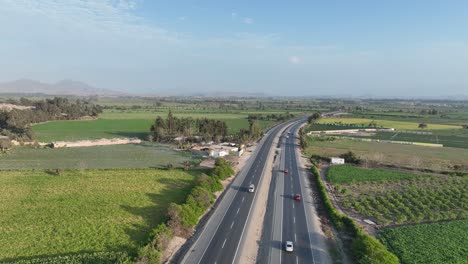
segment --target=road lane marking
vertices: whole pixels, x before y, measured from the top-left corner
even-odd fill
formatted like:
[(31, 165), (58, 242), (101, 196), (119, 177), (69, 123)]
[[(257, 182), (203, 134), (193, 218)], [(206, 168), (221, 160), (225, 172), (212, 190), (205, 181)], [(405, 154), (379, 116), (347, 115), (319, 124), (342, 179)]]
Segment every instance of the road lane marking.
[(293, 204), (293, 210), (295, 207), (294, 202)]
[(223, 243), (222, 248), (224, 248), (225, 244), (227, 239), (225, 239)]
[(300, 263), (298, 261), (298, 257), (296, 255), (296, 264)]
[(293, 219), (294, 224), (296, 221), (294, 216)]
[(230, 227), (231, 230), (233, 226), (235, 221), (233, 221)]
[(240, 209), (240, 206), (237, 210), (236, 214), (238, 214)]
[(294, 236), (295, 242), (297, 242), (297, 238), (295, 233)]
[(242, 203), (244, 201), (245, 197), (243, 197), (242, 199)]

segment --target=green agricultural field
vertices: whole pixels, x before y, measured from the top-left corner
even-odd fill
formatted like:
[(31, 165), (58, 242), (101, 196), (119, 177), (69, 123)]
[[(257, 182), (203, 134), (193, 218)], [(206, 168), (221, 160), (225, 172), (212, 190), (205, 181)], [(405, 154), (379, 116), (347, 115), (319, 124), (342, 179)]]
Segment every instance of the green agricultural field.
[(4, 154), (0, 154), (0, 170), (6, 169), (81, 169), (132, 168), (140, 168), (163, 167), (169, 163), (179, 167), (185, 161), (191, 161), (196, 162), (195, 157), (186, 152), (179, 152), (158, 144), (148, 143), (136, 144), (84, 147), (68, 148), (58, 148), (54, 149), (48, 148), (39, 148), (21, 147), (15, 148)]
[(441, 223), (424, 224), (385, 229), (379, 234), (379, 238), (384, 242), (391, 251), (397, 255), (403, 264), (414, 264), (418, 263), (433, 264), (455, 264), (468, 263), (468, 252), (467, 248), (468, 242), (468, 219), (462, 221), (440, 222)]
[(395, 144), (378, 142), (364, 142), (346, 139), (337, 139), (330, 141), (321, 141), (309, 136), (308, 141), (308, 146), (306, 150), (307, 155), (313, 154), (331, 157), (337, 156), (346, 152), (351, 151), (364, 160), (380, 163), (406, 167), (419, 168), (429, 168), (435, 170), (452, 170), (454, 165), (463, 165), (468, 166), (468, 149), (446, 147), (442, 148), (408, 145)]
[[(151, 126), (158, 115), (166, 117), (168, 112), (136, 111), (122, 111), (110, 110), (104, 112), (99, 119), (95, 120), (79, 121), (57, 121), (34, 125), (33, 130), (38, 141), (42, 142), (61, 141), (74, 141), (88, 139), (110, 138), (123, 137), (136, 137), (142, 139), (146, 139)], [(203, 113), (184, 111), (182, 113), (174, 112), (174, 116), (183, 117), (218, 119), (226, 122), (228, 126), (228, 133), (233, 134), (238, 133), (240, 128), (248, 128), (249, 124), (246, 118), (248, 114), (239, 114), (214, 112), (208, 113)], [(271, 126), (275, 123), (271, 121), (259, 121), (261, 126), (264, 128)]]
[[(368, 126), (370, 122), (375, 122), (378, 128), (379, 127), (394, 128), (398, 130), (422, 130), (418, 128), (419, 123), (415, 122), (407, 122), (387, 120), (376, 120), (364, 118), (324, 118), (318, 120), (318, 123), (323, 124), (337, 124), (350, 125), (350, 124), (362, 126)], [(428, 123), (427, 128), (423, 130), (436, 130), (457, 129), (461, 129), (461, 126)]]
[(135, 256), (137, 248), (148, 241), (149, 233), (156, 225), (164, 221), (167, 208), (170, 202), (183, 202), (192, 187), (194, 176), (200, 172), (195, 171), (143, 169), (115, 169), (109, 170), (64, 171), (58, 175), (41, 171), (1, 171), (0, 176), (0, 185), (3, 189), (0, 193), (0, 249), (0, 262), (32, 258), (100, 251), (109, 252), (126, 252)]
[(383, 140), (404, 141), (409, 142), (417, 142), (437, 144), (441, 144), (445, 147), (468, 148), (468, 129), (466, 132), (461, 129), (456, 130), (452, 130), (453, 134), (451, 135), (447, 133), (449, 131), (442, 131), (446, 133), (442, 133), (439, 131), (435, 131), (431, 134), (421, 134), (398, 132), (378, 132), (372, 135), (368, 136), (356, 136), (352, 135), (352, 137), (356, 137), (376, 139)]
[(99, 120), (77, 121), (57, 121), (34, 125), (33, 130), (38, 141), (42, 142), (61, 141), (74, 141), (88, 139), (113, 138), (124, 137), (136, 137), (144, 139), (149, 133), (149, 129), (154, 120), (146, 119), (97, 119)]
[(350, 165), (339, 165), (330, 167), (327, 174), (327, 180), (331, 183), (346, 183), (367, 182), (390, 181), (396, 181), (404, 179), (410, 179), (414, 177), (421, 177), (421, 176), (412, 174), (395, 171), (375, 169), (366, 169)]
[(372, 219), (381, 225), (412, 223), (418, 223), (428, 221), (463, 219), (468, 218), (468, 200), (465, 193), (468, 188), (468, 178), (456, 176), (440, 176), (418, 175), (389, 170), (369, 169), (363, 169), (350, 166), (335, 166), (328, 169), (327, 178), (335, 187), (335, 193), (343, 208), (358, 214), (363, 218)]

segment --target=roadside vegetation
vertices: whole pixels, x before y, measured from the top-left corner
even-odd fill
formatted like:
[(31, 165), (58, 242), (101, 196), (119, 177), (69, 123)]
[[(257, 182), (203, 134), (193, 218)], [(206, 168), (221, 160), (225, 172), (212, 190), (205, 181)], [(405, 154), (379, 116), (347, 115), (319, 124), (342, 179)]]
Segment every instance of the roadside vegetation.
[(320, 198), (327, 214), (335, 228), (339, 230), (341, 238), (344, 240), (350, 249), (353, 258), (356, 263), (361, 263), (378, 264), (382, 263), (395, 264), (399, 263), (398, 258), (376, 239), (367, 233), (349, 217), (337, 211), (330, 199), (325, 184), (321, 178), (320, 173), (315, 164), (312, 168), (312, 173), (313, 179), (316, 183)]
[(181, 204), (175, 203), (170, 203), (167, 213), (167, 221), (157, 226), (151, 233), (151, 237), (149, 243), (140, 249), (138, 258), (141, 263), (152, 263), (156, 264), (161, 263), (163, 253), (173, 236), (179, 236), (187, 239), (193, 234), (194, 228), (198, 223), (200, 219), (214, 202), (216, 192), (223, 190), (223, 185), (219, 182), (233, 175), (234, 171), (229, 163), (220, 157), (215, 160), (215, 167), (207, 174), (201, 174), (196, 178), (194, 187), (186, 198), (185, 202)]

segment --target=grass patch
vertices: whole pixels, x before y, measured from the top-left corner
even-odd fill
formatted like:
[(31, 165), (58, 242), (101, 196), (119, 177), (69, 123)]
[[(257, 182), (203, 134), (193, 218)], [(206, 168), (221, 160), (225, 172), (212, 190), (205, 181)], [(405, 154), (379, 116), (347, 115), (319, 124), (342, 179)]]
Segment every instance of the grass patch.
[(28, 258), (101, 251), (109, 252), (122, 251), (135, 255), (137, 248), (147, 242), (149, 232), (158, 224), (164, 221), (167, 208), (170, 202), (180, 203), (185, 199), (192, 186), (195, 172), (187, 172), (178, 170), (130, 169), (112, 170), (64, 171), (58, 175), (41, 171), (2, 171), (0, 178), (2, 189), (0, 193), (0, 229), (2, 234), (0, 238), (0, 261), (17, 260)]
[[(379, 127), (394, 128), (400, 130), (423, 130), (418, 128), (419, 123), (415, 122), (408, 122), (388, 120), (378, 120), (363, 118), (325, 118), (317, 120), (319, 124), (336, 124), (351, 125), (355, 125), (367, 127), (371, 122), (375, 122), (378, 128)], [(461, 126), (448, 125), (442, 124), (437, 124), (429, 123), (423, 131), (428, 130), (436, 130), (457, 129), (461, 129)]]
[(187, 152), (178, 152), (164, 146), (152, 143), (143, 143), (141, 144), (113, 145), (109, 146), (78, 147), (74, 148), (59, 148), (55, 149), (47, 148), (40, 148), (20, 147), (12, 149), (6, 154), (0, 154), (0, 169), (96, 169), (119, 168), (138, 168), (161, 167), (165, 166), (170, 163), (177, 167), (185, 161), (195, 159)]
[(468, 244), (468, 219), (462, 221), (440, 222), (441, 223), (424, 224), (386, 229), (379, 234), (379, 238), (397, 255), (403, 264), (424, 263), (430, 264), (443, 263), (468, 263), (468, 251), (465, 249)]
[(395, 171), (376, 169), (365, 169), (350, 165), (339, 165), (330, 167), (327, 174), (327, 180), (331, 183), (354, 183), (359, 182), (392, 181), (396, 181), (404, 179), (410, 179), (414, 177), (422, 177), (412, 174), (399, 172)]

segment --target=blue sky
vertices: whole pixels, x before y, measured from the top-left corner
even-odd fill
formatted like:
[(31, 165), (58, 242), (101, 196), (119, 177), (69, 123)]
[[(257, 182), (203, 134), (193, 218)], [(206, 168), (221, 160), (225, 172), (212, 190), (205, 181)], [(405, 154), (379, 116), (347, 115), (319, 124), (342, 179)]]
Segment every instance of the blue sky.
[(213, 1), (99, 0), (0, 0), (0, 82), (24, 78), (53, 82), (63, 79), (79, 80), (97, 87), (139, 93), (166, 94), (170, 93), (227, 92), (251, 92), (275, 95), (351, 95), (396, 96), (403, 97), (468, 95), (468, 1), (399, 1), (336, 1)]

